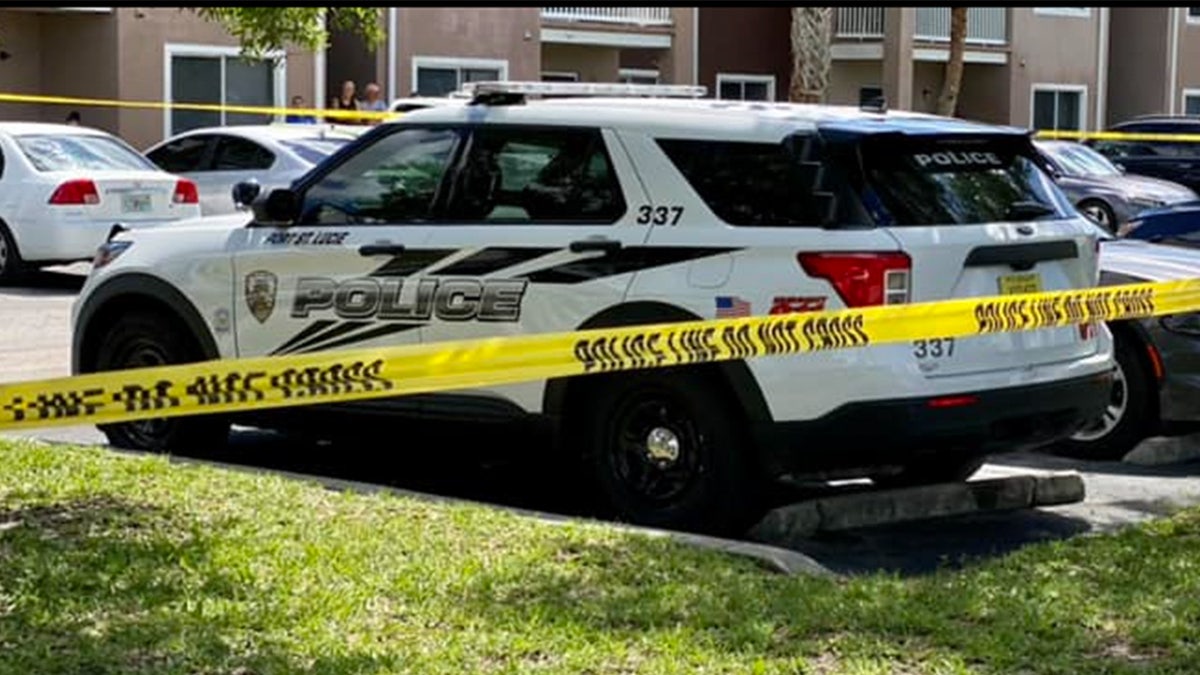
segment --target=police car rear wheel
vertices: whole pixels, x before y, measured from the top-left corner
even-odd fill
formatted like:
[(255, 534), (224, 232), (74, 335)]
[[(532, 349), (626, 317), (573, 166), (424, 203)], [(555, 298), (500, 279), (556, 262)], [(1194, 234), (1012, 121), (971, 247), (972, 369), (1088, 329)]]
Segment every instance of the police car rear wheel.
[[(124, 317), (108, 330), (101, 342), (97, 354), (95, 371), (119, 370), (187, 363), (202, 360), (200, 351), (169, 317), (154, 313), (138, 313)], [(212, 451), (226, 444), (229, 428), (228, 421), (219, 416), (163, 418), (104, 425), (99, 425), (111, 445), (122, 448), (155, 452), (180, 451)]]
[(744, 439), (738, 431), (736, 408), (713, 379), (700, 372), (675, 371), (669, 374), (643, 373), (607, 376), (591, 385), (586, 395), (575, 399), (581, 403), (572, 422), (578, 422), (588, 464), (610, 516), (643, 525), (727, 534), (737, 533), (750, 524), (759, 491), (752, 489)]

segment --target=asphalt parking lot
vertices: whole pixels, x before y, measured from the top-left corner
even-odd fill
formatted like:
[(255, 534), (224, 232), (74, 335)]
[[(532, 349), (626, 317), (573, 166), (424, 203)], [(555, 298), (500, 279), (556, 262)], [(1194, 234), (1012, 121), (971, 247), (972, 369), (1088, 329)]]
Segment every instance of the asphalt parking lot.
[[(886, 569), (917, 573), (975, 556), (998, 554), (1031, 542), (1108, 530), (1160, 515), (1178, 507), (1200, 503), (1200, 461), (1151, 466), (1114, 462), (1080, 462), (1034, 453), (998, 457), (979, 474), (983, 477), (1077, 469), (1087, 485), (1087, 498), (1083, 503), (1018, 512), (983, 514), (930, 522), (888, 526), (824, 536), (806, 543), (799, 549), (830, 569), (846, 572)], [(544, 511), (580, 513), (575, 491), (532, 461), (494, 455), (486, 448), (496, 440), (488, 435), (465, 432), (452, 438), (456, 452), (446, 452), (447, 439), (439, 429), (397, 433), (393, 444), (373, 437), (340, 441), (335, 445), (246, 430), (236, 432), (231, 445), (201, 458), (250, 467), (385, 484), (399, 488)], [(0, 382), (69, 375), (69, 310), (88, 267), (84, 264), (42, 272), (21, 287), (0, 288)], [(103, 443), (103, 438), (93, 427), (65, 427), (37, 433), (41, 439), (84, 444)]]

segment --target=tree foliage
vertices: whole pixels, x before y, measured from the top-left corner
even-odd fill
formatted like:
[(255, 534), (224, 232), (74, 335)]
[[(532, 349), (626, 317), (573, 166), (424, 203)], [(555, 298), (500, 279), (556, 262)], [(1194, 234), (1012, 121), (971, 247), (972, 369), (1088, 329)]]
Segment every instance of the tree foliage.
[(240, 41), (244, 55), (257, 56), (267, 52), (294, 47), (315, 51), (323, 50), (328, 46), (327, 29), (347, 30), (360, 34), (372, 50), (381, 42), (383, 35), (380, 19), (380, 8), (372, 7), (207, 7), (189, 8), (205, 19), (216, 21)]

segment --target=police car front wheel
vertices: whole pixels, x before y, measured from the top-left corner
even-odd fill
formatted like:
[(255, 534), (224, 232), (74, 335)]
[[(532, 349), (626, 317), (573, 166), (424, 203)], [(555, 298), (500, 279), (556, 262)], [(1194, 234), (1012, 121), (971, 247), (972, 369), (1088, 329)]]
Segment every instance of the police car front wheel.
[[(107, 330), (96, 353), (95, 371), (105, 371), (179, 364), (203, 360), (199, 349), (171, 317), (155, 312), (139, 312), (124, 316)], [(203, 416), (194, 418), (178, 417), (101, 425), (100, 429), (107, 437), (111, 445), (122, 448), (155, 452), (178, 451), (215, 451), (226, 444), (230, 425), (222, 416)]]
[(571, 419), (576, 426), (602, 500), (613, 517), (644, 525), (731, 534), (748, 525), (757, 502), (747, 455), (748, 447), (739, 430), (737, 409), (715, 378), (701, 372), (675, 371), (668, 373), (634, 373), (601, 377), (590, 383), (586, 394), (574, 399), (580, 404)]

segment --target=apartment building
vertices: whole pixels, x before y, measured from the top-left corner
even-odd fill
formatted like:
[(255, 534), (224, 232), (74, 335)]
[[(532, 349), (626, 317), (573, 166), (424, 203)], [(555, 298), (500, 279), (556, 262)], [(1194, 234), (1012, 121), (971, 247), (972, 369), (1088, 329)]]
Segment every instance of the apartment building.
[[(284, 106), (297, 94), (309, 104), (324, 105), (345, 80), (380, 83), (387, 97), (446, 94), (469, 81), (496, 79), (704, 84), (715, 97), (755, 100), (786, 100), (791, 71), (790, 7), (572, 7), (474, 8), (389, 7), (380, 14), (385, 41), (371, 50), (355, 35), (334, 33), (325, 53), (289, 51), (258, 60), (241, 59), (236, 41), (220, 27), (184, 9), (167, 7), (11, 8), (0, 10), (0, 92), (161, 102), (191, 102)], [(1047, 129), (1095, 129), (1134, 115), (1155, 112), (1200, 112), (1200, 8), (983, 7), (969, 9), (966, 64), (957, 113), (966, 118)], [(948, 54), (950, 9), (942, 7), (837, 7), (834, 12), (832, 76), (827, 101), (855, 105), (884, 95), (892, 108), (934, 111)], [(262, 121), (266, 118), (241, 114), (141, 109), (81, 108), (84, 122), (117, 133), (142, 148), (169, 134), (203, 125)], [(70, 110), (61, 106), (0, 104), (0, 118), (58, 121)]]
[(1113, 7), (1110, 46), (1110, 76), (1108, 122), (1113, 123), (1140, 115), (1158, 113), (1200, 115), (1200, 7), (1126, 7)]

